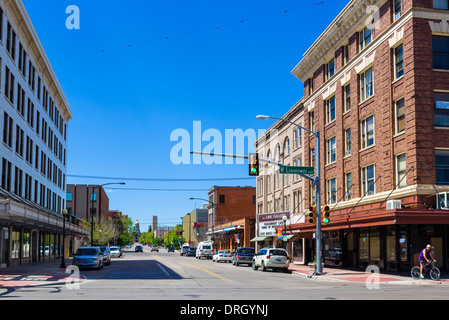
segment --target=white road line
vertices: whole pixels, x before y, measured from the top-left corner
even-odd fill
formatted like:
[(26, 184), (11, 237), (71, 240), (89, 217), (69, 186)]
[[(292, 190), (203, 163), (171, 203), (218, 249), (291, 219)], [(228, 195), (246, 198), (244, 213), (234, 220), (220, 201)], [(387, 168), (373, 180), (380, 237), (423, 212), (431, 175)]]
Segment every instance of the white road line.
[(166, 270), (157, 262), (158, 267), (169, 277), (170, 277), (170, 274), (166, 271), (168, 270)]

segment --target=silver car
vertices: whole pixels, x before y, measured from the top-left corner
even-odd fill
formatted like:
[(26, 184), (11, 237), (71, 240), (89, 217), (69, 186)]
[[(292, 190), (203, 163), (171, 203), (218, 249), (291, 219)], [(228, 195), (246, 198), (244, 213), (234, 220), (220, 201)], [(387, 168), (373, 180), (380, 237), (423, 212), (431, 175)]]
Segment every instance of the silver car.
[(77, 250), (73, 258), (73, 264), (80, 268), (95, 268), (99, 270), (103, 268), (103, 256), (101, 253), (100, 248), (96, 247), (81, 247), (77, 249)]
[(98, 246), (100, 249), (101, 253), (103, 256), (103, 264), (106, 265), (110, 265), (111, 263), (111, 259), (110, 248), (107, 246)]

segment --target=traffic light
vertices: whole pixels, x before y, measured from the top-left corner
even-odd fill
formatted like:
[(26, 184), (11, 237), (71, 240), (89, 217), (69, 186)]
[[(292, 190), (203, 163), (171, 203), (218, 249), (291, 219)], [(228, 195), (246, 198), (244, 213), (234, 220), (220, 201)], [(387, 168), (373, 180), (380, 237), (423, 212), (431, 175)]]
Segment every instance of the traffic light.
[(249, 156), (249, 175), (252, 176), (258, 176), (259, 174), (259, 164), (258, 153), (250, 153)]
[(330, 214), (329, 210), (330, 210), (329, 206), (325, 205), (323, 208), (323, 224), (329, 224), (330, 222)]
[(309, 211), (309, 222), (316, 225), (316, 206), (311, 206), (309, 209), (310, 213)]

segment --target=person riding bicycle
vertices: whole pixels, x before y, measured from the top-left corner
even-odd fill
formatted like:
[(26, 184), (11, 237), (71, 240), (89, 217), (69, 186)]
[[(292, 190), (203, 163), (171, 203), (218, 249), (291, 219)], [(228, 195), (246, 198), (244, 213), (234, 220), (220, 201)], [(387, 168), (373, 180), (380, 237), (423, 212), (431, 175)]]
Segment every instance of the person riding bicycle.
[(431, 253), (431, 245), (427, 245), (421, 252), (418, 258), (418, 259), (420, 263), (420, 278), (424, 278), (423, 273), (423, 269), (424, 265), (430, 264), (432, 259), (432, 261), (436, 262), (436, 261)]

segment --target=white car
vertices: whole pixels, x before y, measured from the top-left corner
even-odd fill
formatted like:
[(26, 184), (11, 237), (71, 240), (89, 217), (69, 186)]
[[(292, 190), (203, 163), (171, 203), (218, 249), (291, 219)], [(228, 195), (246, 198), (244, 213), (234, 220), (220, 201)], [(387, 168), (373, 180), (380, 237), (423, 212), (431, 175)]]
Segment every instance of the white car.
[(262, 248), (253, 258), (252, 262), (252, 266), (253, 270), (257, 270), (260, 266), (262, 271), (266, 271), (267, 268), (270, 268), (274, 270), (279, 269), (285, 272), (288, 272), (288, 268), (290, 263), (290, 259), (286, 250), (281, 248)]
[(212, 262), (218, 262), (222, 261), (227, 262), (232, 262), (232, 256), (230, 252), (228, 251), (219, 251), (215, 253), (212, 258)]

